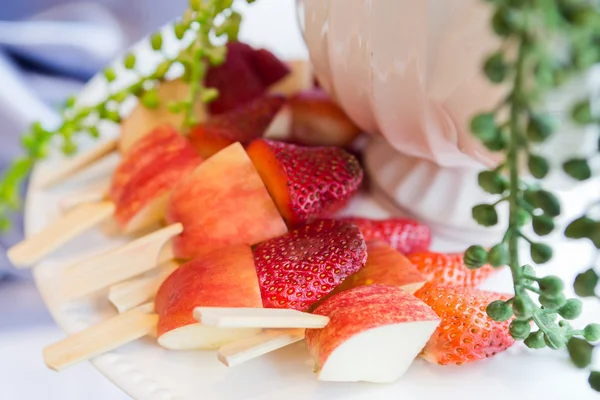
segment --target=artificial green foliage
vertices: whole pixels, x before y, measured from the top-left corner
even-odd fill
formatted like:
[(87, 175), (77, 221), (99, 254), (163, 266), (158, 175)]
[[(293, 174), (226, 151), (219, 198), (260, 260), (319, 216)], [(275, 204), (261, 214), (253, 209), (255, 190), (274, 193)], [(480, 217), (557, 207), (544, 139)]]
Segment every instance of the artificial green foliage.
[[(583, 304), (577, 297), (569, 299), (564, 295), (565, 283), (556, 276), (537, 276), (535, 265), (547, 263), (553, 256), (553, 248), (539, 239), (556, 231), (555, 218), (561, 214), (561, 205), (556, 196), (544, 188), (544, 180), (551, 171), (550, 162), (535, 149), (554, 135), (558, 126), (554, 117), (543, 110), (544, 100), (550, 92), (600, 61), (600, 2), (591, 0), (486, 0), (493, 11), (490, 23), (502, 44), (482, 61), (482, 71), (492, 85), (503, 84), (509, 94), (490, 111), (483, 111), (471, 119), (470, 130), (489, 149), (502, 154), (501, 161), (493, 170), (480, 172), (478, 182), (487, 193), (498, 196), (498, 202), (474, 206), (472, 215), (475, 220), (485, 227), (505, 223), (507, 230), (502, 242), (490, 247), (486, 262), (493, 265), (508, 264), (512, 274), (515, 294), (510, 303), (493, 301), (486, 310), (493, 320), (504, 321), (514, 317), (509, 329), (512, 336), (530, 348), (567, 349), (575, 365), (584, 368), (591, 364), (595, 340), (600, 339), (600, 324), (590, 324), (582, 330), (575, 329), (568, 323), (581, 315)], [(568, 238), (589, 240), (596, 248), (600, 248), (600, 223), (587, 214), (568, 224), (564, 233)], [(562, 170), (574, 180), (585, 181), (592, 177), (591, 159), (599, 154), (586, 153), (563, 163)], [(579, 297), (595, 297), (599, 278), (593, 267), (578, 275), (574, 282), (574, 290)], [(573, 104), (569, 113), (576, 125), (598, 124), (591, 102), (586, 99)], [(465, 264), (470, 268), (481, 268), (486, 250), (479, 246), (472, 246), (465, 252)], [(535, 266), (521, 264), (518, 245), (523, 241), (529, 244), (529, 254)], [(593, 389), (600, 391), (600, 372), (591, 372), (589, 382)], [(508, 206), (508, 221), (499, 221), (498, 206)], [(536, 237), (529, 237), (525, 232), (529, 225)], [(527, 169), (521, 168), (524, 159)], [(596, 151), (600, 151), (600, 140)]]

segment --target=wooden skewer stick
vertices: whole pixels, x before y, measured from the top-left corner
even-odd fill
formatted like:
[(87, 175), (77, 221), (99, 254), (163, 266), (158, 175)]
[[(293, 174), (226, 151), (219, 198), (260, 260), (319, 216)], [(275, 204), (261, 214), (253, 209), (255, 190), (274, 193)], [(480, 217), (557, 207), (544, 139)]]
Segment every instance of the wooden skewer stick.
[(247, 308), (202, 307), (196, 307), (194, 310), (194, 317), (200, 324), (218, 327), (239, 328), (324, 328), (329, 322), (329, 317), (320, 315), (306, 313), (290, 309)]
[(66, 212), (79, 206), (88, 203), (96, 202), (101, 201), (107, 197), (109, 183), (104, 182), (96, 186), (85, 191), (85, 193), (80, 194), (76, 194), (67, 198), (61, 200), (59, 204), (60, 208), (62, 212)]
[(113, 304), (120, 313), (127, 311), (153, 299), (163, 281), (180, 265), (172, 260), (160, 265), (154, 270), (149, 271), (140, 277), (134, 278), (117, 284), (110, 287), (108, 297), (109, 301)]
[(60, 278), (61, 297), (65, 300), (69, 300), (88, 295), (151, 270), (164, 263), (173, 259), (172, 247), (169, 240), (183, 231), (183, 225), (176, 223), (133, 241), (119, 248), (92, 259), (70, 267), (65, 270)]
[(155, 330), (159, 316), (153, 313), (154, 304), (150, 303), (129, 311), (95, 325), (47, 347), (43, 351), (44, 360), (46, 365), (55, 371), (59, 371), (82, 361), (87, 360), (122, 346), (128, 343), (150, 334)]
[(65, 161), (61, 165), (56, 168), (52, 168), (49, 172), (40, 178), (39, 185), (42, 188), (48, 188), (57, 184), (69, 178), (95, 163), (109, 154), (117, 150), (118, 146), (118, 140), (116, 139), (106, 141), (93, 149), (89, 151)]
[(238, 365), (242, 363), (284, 347), (303, 340), (305, 336), (305, 329), (268, 329), (259, 334), (234, 343), (229, 344), (222, 347), (218, 350), (218, 360), (226, 366), (231, 367)]
[(7, 252), (7, 256), (15, 266), (22, 268), (36, 264), (45, 256), (84, 232), (90, 229), (101, 222), (111, 217), (114, 213), (115, 207), (113, 202), (103, 201), (101, 202), (84, 204), (72, 210), (66, 214), (58, 221), (52, 223), (44, 229), (14, 246)]

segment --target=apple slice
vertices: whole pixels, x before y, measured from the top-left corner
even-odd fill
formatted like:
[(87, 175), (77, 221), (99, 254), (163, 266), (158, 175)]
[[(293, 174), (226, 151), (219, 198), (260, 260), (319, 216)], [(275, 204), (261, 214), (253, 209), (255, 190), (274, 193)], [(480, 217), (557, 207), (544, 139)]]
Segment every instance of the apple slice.
[(110, 198), (116, 206), (115, 219), (121, 228), (126, 232), (135, 232), (163, 219), (168, 197), (171, 190), (180, 177), (192, 172), (202, 161), (189, 142), (173, 128), (169, 126), (161, 126), (138, 142), (123, 155), (123, 159), (115, 171), (109, 193)]
[(357, 287), (366, 285), (379, 284), (394, 286), (398, 287), (411, 294), (415, 292), (428, 281), (406, 257), (385, 243), (378, 241), (367, 242), (367, 261), (364, 267), (354, 274), (350, 276), (332, 291), (332, 295)]
[(298, 93), (290, 98), (289, 103), (292, 115), (291, 140), (297, 143), (314, 146), (333, 146), (348, 147), (361, 132), (360, 128), (349, 118), (341, 108), (336, 105), (322, 89), (312, 88)]
[(237, 245), (209, 252), (183, 265), (173, 272), (161, 285), (155, 299), (155, 309), (159, 316), (157, 331), (159, 345), (172, 350), (216, 349), (224, 345), (260, 333), (260, 328), (224, 328), (201, 325), (194, 318), (193, 312), (196, 307), (237, 307), (260, 308), (262, 303), (252, 251), (248, 245)]
[(287, 232), (287, 228), (275, 205), (253, 165), (240, 143), (234, 143), (205, 161), (192, 173), (182, 179), (173, 190), (167, 211), (167, 218), (170, 223), (181, 222), (184, 227), (183, 233), (172, 240), (176, 258), (191, 259), (210, 249), (236, 244), (252, 245), (281, 235)]
[(273, 119), (285, 102), (285, 98), (281, 95), (266, 95), (259, 98), (228, 112), (212, 117), (203, 123), (197, 125), (189, 132), (189, 140), (200, 155), (206, 159), (235, 142), (239, 142), (244, 145), (262, 136), (270, 125)]
[(358, 287), (341, 293), (330, 298), (315, 310), (315, 314), (329, 316), (331, 322), (323, 329), (307, 329), (306, 334), (306, 343), (315, 361), (319, 381), (354, 382), (361, 381), (383, 383), (394, 382), (402, 376), (425, 345), (440, 322), (440, 318), (423, 302), (399, 288), (385, 285), (372, 285)]

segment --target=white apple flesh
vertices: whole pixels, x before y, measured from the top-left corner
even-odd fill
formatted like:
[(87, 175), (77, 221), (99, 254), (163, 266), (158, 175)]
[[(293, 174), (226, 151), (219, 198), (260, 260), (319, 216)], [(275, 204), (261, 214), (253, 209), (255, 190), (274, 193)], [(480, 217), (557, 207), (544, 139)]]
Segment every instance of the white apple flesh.
[(423, 348), (439, 324), (440, 319), (430, 307), (412, 295), (397, 287), (376, 284), (350, 289), (330, 298), (317, 308), (314, 313), (330, 317), (330, 323), (323, 329), (307, 329), (306, 334), (306, 343), (315, 360), (319, 381), (391, 383), (398, 380), (406, 371)]

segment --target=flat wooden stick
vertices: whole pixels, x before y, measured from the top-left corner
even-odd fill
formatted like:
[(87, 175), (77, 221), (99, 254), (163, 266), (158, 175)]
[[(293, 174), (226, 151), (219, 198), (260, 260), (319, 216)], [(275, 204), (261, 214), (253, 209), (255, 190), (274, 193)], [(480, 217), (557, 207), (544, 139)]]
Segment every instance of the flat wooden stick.
[(95, 292), (144, 273), (173, 258), (171, 244), (166, 242), (183, 231), (183, 225), (176, 223), (133, 241), (117, 249), (70, 267), (63, 271), (60, 284), (61, 290), (60, 294), (65, 301), (88, 295)]
[(41, 177), (38, 184), (42, 188), (48, 188), (57, 184), (67, 179), (80, 172), (89, 166), (95, 163), (109, 154), (117, 150), (118, 146), (118, 139), (114, 139), (106, 141), (89, 151), (75, 157), (65, 160), (62, 164), (55, 168), (50, 169), (48, 173)]
[(53, 221), (45, 228), (9, 249), (7, 256), (14, 265), (21, 268), (31, 266), (35, 264), (46, 256), (82, 233), (95, 226), (113, 215), (115, 208), (114, 204), (107, 201), (84, 204), (70, 211), (57, 221)]
[(107, 198), (107, 192), (108, 186), (106, 182), (102, 182), (102, 184), (98, 185), (85, 191), (85, 193), (73, 195), (61, 200), (59, 204), (60, 208), (63, 212), (67, 212), (70, 210), (83, 204), (101, 201)]
[(121, 313), (122, 313), (153, 299), (161, 284), (179, 265), (177, 262), (169, 261), (158, 266), (155, 270), (149, 271), (140, 277), (131, 279), (112, 286), (109, 290), (108, 299), (116, 308)]
[(158, 321), (158, 315), (147, 312), (153, 309), (153, 305), (148, 304), (141, 308), (134, 309), (102, 322), (47, 347), (43, 351), (44, 360), (46, 365), (55, 371), (59, 371), (82, 361), (87, 360), (117, 348), (149, 334), (154, 331)]
[(268, 329), (259, 334), (222, 347), (218, 351), (218, 358), (220, 362), (229, 367), (235, 366), (255, 358), (297, 342), (303, 340), (305, 336), (305, 329)]
[(200, 324), (218, 327), (239, 328), (322, 328), (326, 326), (330, 317), (306, 313), (290, 309), (245, 308), (203, 307), (196, 307), (194, 310), (194, 317)]

